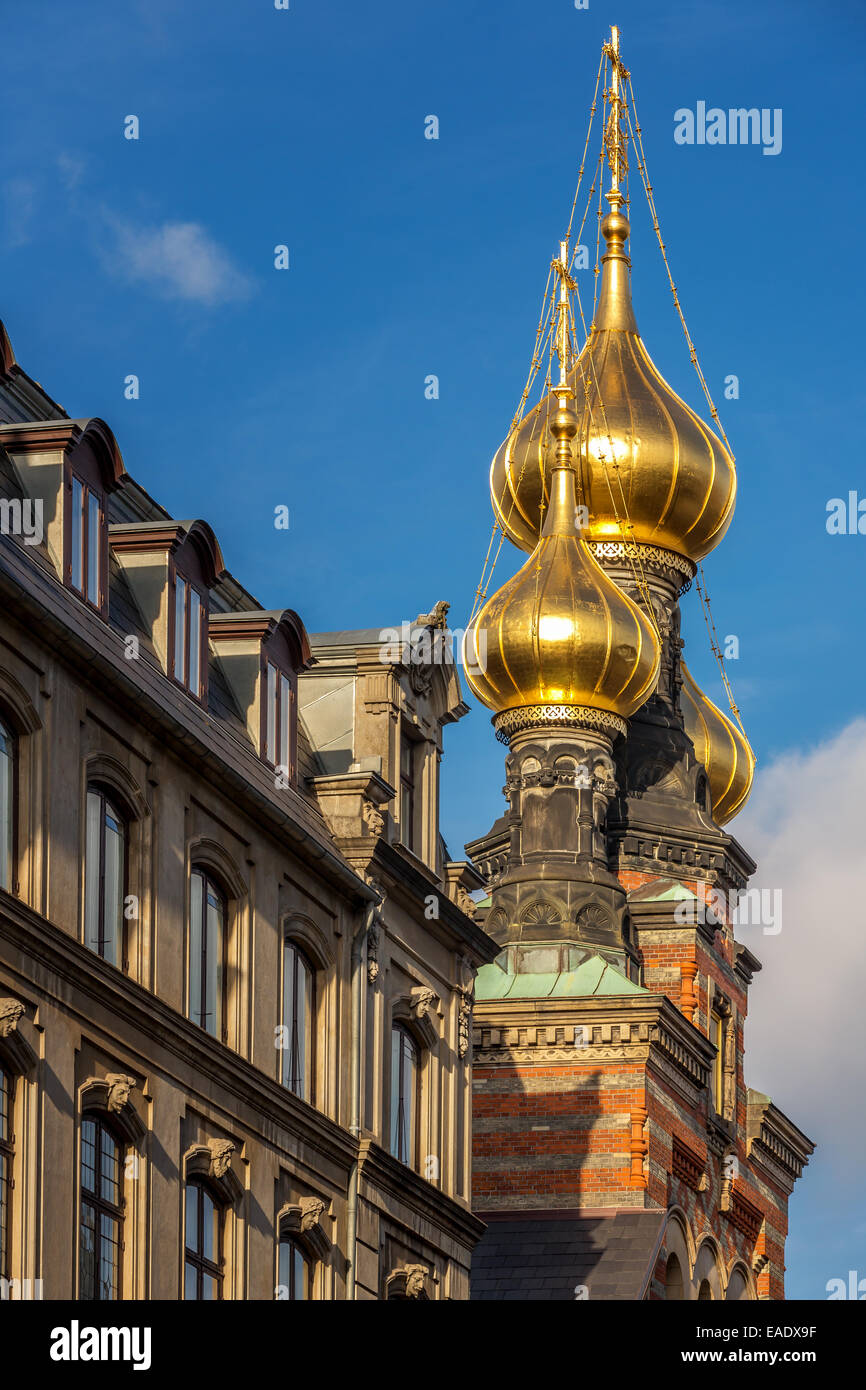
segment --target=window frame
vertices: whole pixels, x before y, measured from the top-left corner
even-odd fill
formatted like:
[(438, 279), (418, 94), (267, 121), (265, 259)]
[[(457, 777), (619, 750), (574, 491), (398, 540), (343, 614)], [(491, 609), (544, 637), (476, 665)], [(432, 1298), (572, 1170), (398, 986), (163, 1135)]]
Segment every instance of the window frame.
[[(417, 752), (418, 742), (410, 737), (405, 729), (401, 729), (399, 755), (400, 815), (400, 842), (413, 853), (417, 853), (418, 830), (417, 821)], [(407, 753), (411, 770), (407, 773), (404, 769), (404, 757)]]
[(18, 730), (1, 708), (0, 710), (0, 733), (4, 734), (12, 746), (8, 753), (9, 769), (9, 840), (3, 851), (8, 850), (8, 883), (4, 883), (0, 874), (0, 888), (16, 896), (19, 892), (18, 871), (18, 839), (20, 744)]
[[(277, 1301), (311, 1301), (313, 1296), (314, 1262), (309, 1251), (294, 1233), (278, 1233), (277, 1244), (277, 1275), (276, 1294), (285, 1287), (288, 1291), (286, 1299), (278, 1298)], [(293, 1261), (290, 1267), (290, 1281), (287, 1285), (282, 1278), (282, 1251), (285, 1246), (300, 1257), (303, 1267), (304, 1293), (299, 1297), (294, 1293), (295, 1283), (295, 1271)]]
[[(108, 532), (105, 491), (90, 483), (70, 466), (68, 473), (69, 516), (67, 528), (67, 560), (65, 568), (67, 586), (97, 613), (103, 614), (106, 606), (108, 557)], [(77, 583), (74, 571), (76, 567), (75, 542), (76, 529), (75, 520), (76, 486), (81, 492), (78, 531), (80, 539), (80, 561), (81, 585)], [(97, 569), (96, 599), (90, 595), (92, 550), (94, 550)], [(96, 504), (96, 540), (93, 542), (92, 503)]]
[[(208, 638), (207, 619), (209, 613), (207, 593), (199, 583), (192, 580), (187, 573), (172, 565), (171, 572), (168, 645), (169, 671), (172, 681), (199, 703), (205, 703), (207, 696), (207, 642)], [(197, 599), (198, 612), (197, 689), (190, 684), (191, 657), (193, 653), (191, 634), (192, 595)], [(183, 591), (182, 615), (183, 631), (181, 635), (183, 670), (178, 673), (178, 594)]]
[[(188, 891), (187, 968), (187, 1018), (211, 1037), (223, 1042), (227, 1040), (227, 1010), (226, 987), (229, 907), (230, 899), (221, 882), (205, 864), (193, 862), (190, 868)], [(192, 885), (194, 876), (202, 879), (199, 966), (200, 987), (199, 1006), (207, 1003), (207, 990), (205, 966), (208, 960), (207, 943), (209, 889), (213, 890), (214, 896), (218, 898), (221, 910), (218, 939), (217, 977), (214, 990), (214, 1000), (217, 1017), (214, 1032), (207, 1028), (200, 1020), (207, 1015), (207, 1010), (198, 1007), (198, 1019), (193, 1017), (192, 1000), (193, 930), (193, 898)]]
[[(78, 1301), (123, 1301), (123, 1274), (124, 1230), (126, 1211), (125, 1184), (125, 1152), (127, 1143), (99, 1111), (83, 1111), (78, 1138), (79, 1187), (78, 1233)], [(117, 1184), (120, 1200), (114, 1203), (103, 1197), (100, 1191), (86, 1191), (84, 1184), (84, 1156), (85, 1128), (87, 1124), (95, 1125), (94, 1168), (98, 1184), (101, 1188), (103, 1151), (102, 1138), (106, 1134), (115, 1146), (117, 1167)], [(99, 1257), (101, 1237), (101, 1219), (103, 1215), (115, 1223), (117, 1239), (114, 1243), (116, 1284), (112, 1297), (107, 1299), (100, 1296)], [(91, 1298), (83, 1293), (83, 1246), (82, 1235), (85, 1207), (89, 1207), (95, 1215), (94, 1228), (95, 1246), (93, 1254), (95, 1263), (94, 1276), (94, 1293)]]
[(0, 1175), (0, 1278), (9, 1279), (11, 1275), (12, 1194), (14, 1189), (15, 1143), (14, 1121), (17, 1077), (0, 1055), (0, 1113), (5, 1112), (0, 1119), (0, 1159), (3, 1163), (3, 1171)]
[[(262, 717), (261, 740), (262, 758), (271, 768), (283, 768), (290, 781), (294, 782), (296, 755), (296, 691), (294, 677), (265, 651), (262, 657)], [(271, 672), (274, 676), (274, 698), (271, 702)], [(273, 706), (273, 739), (271, 733), (271, 712)]]
[[(315, 1105), (316, 1059), (317, 971), (314, 962), (293, 937), (291, 931), (284, 931), (282, 941), (281, 978), (281, 1028), (287, 1028), (286, 959), (289, 951), (293, 952), (294, 962), (292, 973), (293, 1035), (297, 1028), (297, 984), (299, 967), (305, 968), (309, 979), (308, 1002), (308, 1042), (306, 1064), (307, 1075), (303, 1080), (301, 1092), (295, 1089), (285, 1075), (287, 1058), (290, 1075), (294, 1060), (293, 1036), (289, 1041), (289, 1046), (280, 1050), (279, 1071), (280, 1084), (291, 1093), (311, 1105)], [(306, 1089), (310, 1094), (303, 1094)]]
[(712, 1065), (712, 1092), (713, 1102), (716, 1114), (721, 1115), (723, 1111), (724, 1101), (724, 1055), (725, 1033), (725, 1018), (716, 1008), (712, 1008), (710, 1014), (710, 1022), (709, 1037), (716, 1047), (716, 1053)]
[[(84, 944), (101, 959), (126, 973), (129, 967), (127, 945), (125, 907), (129, 884), (130, 819), (113, 789), (97, 781), (86, 783), (85, 796), (84, 924)], [(105, 938), (104, 934), (105, 916), (106, 815), (109, 809), (121, 830), (122, 863), (117, 961), (110, 961), (104, 951)], [(87, 890), (89, 857), (87, 853), (89, 809), (89, 799), (92, 794), (100, 798), (100, 815), (99, 826), (98, 949), (91, 946), (87, 920), (88, 894)]]
[[(183, 1219), (183, 1301), (224, 1301), (225, 1257), (224, 1253), (225, 1237), (225, 1204), (217, 1195), (210, 1184), (202, 1178), (194, 1175), (185, 1180)], [(193, 1251), (188, 1243), (188, 1205), (190, 1194), (194, 1189), (197, 1193), (196, 1228), (199, 1246), (202, 1242), (204, 1197), (208, 1198), (213, 1206), (216, 1217), (216, 1261), (212, 1261), (199, 1250)], [(205, 1300), (200, 1297), (205, 1276), (215, 1279), (217, 1290), (217, 1300)], [(196, 1272), (196, 1299), (188, 1299), (186, 1292), (186, 1274), (188, 1265), (192, 1265)]]
[[(391, 1091), (389, 1099), (389, 1150), (394, 1157), (411, 1169), (417, 1170), (421, 1108), (421, 1088), (422, 1050), (418, 1041), (401, 1020), (393, 1020), (391, 1031)], [(400, 1113), (407, 1093), (404, 1088), (406, 1049), (408, 1043), (414, 1067), (414, 1084), (412, 1098), (411, 1128), (406, 1131), (408, 1152), (405, 1156), (397, 1150), (401, 1147)], [(396, 1037), (399, 1037), (399, 1059), (395, 1067), (394, 1049)], [(395, 1091), (394, 1083), (396, 1070), (398, 1085)], [(395, 1131), (398, 1137), (395, 1149)]]

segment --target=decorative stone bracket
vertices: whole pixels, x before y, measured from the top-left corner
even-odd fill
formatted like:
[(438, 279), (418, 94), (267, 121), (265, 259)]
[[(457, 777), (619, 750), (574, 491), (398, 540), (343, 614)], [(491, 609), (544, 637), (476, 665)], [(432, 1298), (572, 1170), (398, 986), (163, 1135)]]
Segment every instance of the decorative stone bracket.
[(277, 1218), (277, 1228), (281, 1237), (298, 1237), (317, 1259), (324, 1260), (329, 1257), (333, 1244), (321, 1220), (329, 1211), (329, 1204), (319, 1197), (309, 1196), (300, 1198), (297, 1203), (285, 1205), (279, 1212)]
[(391, 1271), (386, 1280), (385, 1289), (386, 1299), (413, 1299), (424, 1300), (429, 1299), (428, 1284), (431, 1272), (427, 1266), (420, 1264), (407, 1264)]
[(226, 1205), (234, 1205), (243, 1195), (243, 1185), (233, 1165), (233, 1157), (237, 1147), (232, 1141), (225, 1139), (212, 1139), (190, 1149), (184, 1157), (184, 1169), (187, 1180), (198, 1177), (208, 1181)]
[(132, 1103), (131, 1096), (137, 1084), (135, 1078), (125, 1073), (107, 1073), (102, 1077), (89, 1077), (80, 1088), (81, 1110), (93, 1109), (101, 1110), (109, 1115), (130, 1143), (139, 1144), (146, 1134), (146, 1127)]

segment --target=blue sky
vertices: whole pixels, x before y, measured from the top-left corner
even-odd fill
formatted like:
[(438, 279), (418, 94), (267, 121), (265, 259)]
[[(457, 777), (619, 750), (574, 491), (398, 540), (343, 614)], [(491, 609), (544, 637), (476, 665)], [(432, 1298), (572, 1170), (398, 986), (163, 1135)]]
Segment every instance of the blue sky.
[[(0, 179), (0, 309), (20, 362), (74, 415), (103, 415), (116, 431), (129, 471), (176, 516), (204, 515), (216, 529), (230, 570), (269, 607), (294, 606), (311, 630), (393, 625), (447, 598), (455, 627), (466, 621), (491, 529), (487, 471), (523, 386), (549, 261), (567, 222), (601, 44), (612, 21), (622, 26), (624, 60), (632, 70), (657, 205), (682, 303), (738, 462), (740, 490), (735, 523), (705, 567), (719, 632), (741, 641), (730, 675), (762, 769), (830, 746), (864, 712), (863, 583), (866, 537), (826, 534), (827, 500), (866, 488), (862, 451), (849, 443), (863, 412), (860, 129), (866, 22), (859, 3), (596, 3), (579, 12), (569, 0), (293, 1), (285, 13), (266, 0), (144, 0), (120, 6), (54, 3), (7, 8), (0, 62), (4, 140)], [(855, 1185), (841, 1094), (838, 1132), (831, 1126), (792, 1206), (789, 1293), (822, 1297), (825, 1280), (866, 1262), (866, 1212), (849, 1221)], [(447, 734), (442, 825), (454, 856), (501, 812), (502, 756), (483, 709)], [(633, 198), (634, 303), (645, 343), (668, 380), (704, 413), (644, 204)], [(674, 110), (706, 105), (783, 109), (783, 150), (674, 144)], [(690, 669), (716, 700), (722, 696), (694, 594), (683, 601)], [(847, 904), (841, 908), (849, 935), (834, 938), (832, 922), (813, 923), (803, 952), (863, 951)], [(814, 817), (836, 816), (826, 773)], [(809, 1131), (795, 1090), (779, 1102)], [(273, 529), (276, 505), (290, 506), (291, 530)], [(721, 399), (727, 374), (739, 376), (740, 400)], [(291, 269), (273, 269), (273, 248), (288, 245)], [(124, 117), (139, 116), (140, 140), (123, 139)], [(140, 400), (124, 400), (124, 378), (140, 377)], [(440, 140), (424, 140), (426, 115), (439, 116)], [(424, 379), (439, 376), (440, 399), (425, 400)], [(772, 989), (755, 990), (769, 1018)]]

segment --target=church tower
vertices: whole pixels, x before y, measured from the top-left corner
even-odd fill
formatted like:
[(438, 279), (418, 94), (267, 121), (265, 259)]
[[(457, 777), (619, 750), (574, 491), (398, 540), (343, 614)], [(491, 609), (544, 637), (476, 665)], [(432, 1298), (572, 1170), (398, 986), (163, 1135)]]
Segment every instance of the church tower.
[(748, 798), (756, 763), (732, 700), (730, 719), (700, 691), (683, 661), (679, 603), (693, 584), (709, 617), (700, 561), (722, 541), (735, 510), (735, 462), (708, 396), (716, 433), (679, 397), (658, 372), (640, 336), (631, 299), (627, 184), (630, 152), (640, 174), (664, 256), (630, 80), (615, 27), (603, 49), (604, 113), (599, 178), (606, 162), (608, 211), (599, 219), (600, 287), (584, 347), (576, 352), (571, 227), (553, 262), (533, 362), (537, 373), (547, 345), (550, 362), (537, 404), (526, 412), (529, 390), (490, 471), (495, 533), (530, 555), (517, 574), (491, 595), (487, 566), (467, 633), (464, 664), (472, 692), (492, 710), (495, 735), (506, 747), (506, 814), (467, 850), (490, 890), (482, 921), (502, 953), (477, 976), (474, 1047), (474, 1205), (489, 1227), (473, 1262), (474, 1298), (782, 1298), (788, 1197), (813, 1145), (766, 1097), (747, 1087), (743, 1071), (743, 1028), (751, 979), (761, 963), (734, 935), (734, 911), (756, 865), (724, 827)]

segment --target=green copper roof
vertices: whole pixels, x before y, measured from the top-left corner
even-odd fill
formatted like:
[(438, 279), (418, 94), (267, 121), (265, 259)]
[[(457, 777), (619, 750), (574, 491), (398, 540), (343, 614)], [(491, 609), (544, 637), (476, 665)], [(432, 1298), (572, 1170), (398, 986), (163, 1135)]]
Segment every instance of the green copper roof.
[(584, 997), (596, 995), (615, 995), (642, 994), (648, 992), (634, 983), (599, 955), (594, 955), (573, 970), (555, 973), (527, 973), (509, 974), (494, 962), (480, 967), (476, 979), (476, 999), (481, 1000), (497, 1000), (507, 998)]
[(660, 892), (642, 895), (642, 901), (664, 901), (697, 900), (696, 894), (682, 883), (675, 883)]

